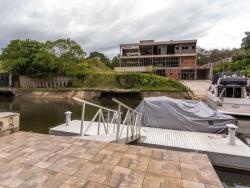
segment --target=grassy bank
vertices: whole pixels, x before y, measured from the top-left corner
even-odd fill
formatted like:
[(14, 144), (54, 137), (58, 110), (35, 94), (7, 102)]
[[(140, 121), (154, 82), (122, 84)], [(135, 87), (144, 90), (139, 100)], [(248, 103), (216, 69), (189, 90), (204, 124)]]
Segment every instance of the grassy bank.
[(78, 75), (73, 78), (69, 85), (69, 87), (73, 88), (100, 89), (131, 89), (145, 91), (183, 91), (184, 93), (188, 89), (179, 82), (180, 81), (165, 78), (156, 75), (139, 73), (92, 73), (90, 74)]

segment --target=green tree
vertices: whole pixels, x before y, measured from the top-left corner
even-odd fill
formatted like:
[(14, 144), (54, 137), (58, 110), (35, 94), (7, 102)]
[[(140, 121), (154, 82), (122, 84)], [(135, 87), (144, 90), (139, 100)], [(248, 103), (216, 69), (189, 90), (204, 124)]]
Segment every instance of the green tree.
[(208, 59), (207, 52), (204, 48), (198, 47), (197, 48), (197, 63), (198, 65), (202, 65), (208, 63)]
[(100, 60), (101, 61), (106, 64), (108, 64), (110, 60), (109, 59), (109, 58), (102, 53), (98, 52), (94, 51), (96, 52), (90, 52), (88, 59), (99, 58)]
[(243, 38), (242, 41), (241, 47), (247, 49), (249, 49), (250, 47), (250, 33), (248, 32), (246, 32), (246, 37)]
[(60, 73), (62, 74), (66, 74), (68, 67), (75, 63), (78, 64), (85, 59), (86, 53), (81, 47), (81, 46), (74, 41), (70, 39), (59, 39), (55, 41), (47, 41), (46, 44), (47, 45), (50, 52), (54, 54), (61, 65)]
[(2, 49), (2, 56), (1, 54), (2, 65), (3, 69), (11, 73), (15, 76), (16, 75), (27, 75), (32, 64), (33, 63), (37, 53), (41, 50), (44, 45), (43, 43), (34, 40), (30, 40), (28, 39), (26, 40), (12, 40), (7, 46), (7, 47)]
[(26, 39), (28, 40), (14, 40), (9, 43), (6, 48), (3, 48), (1, 57), (2, 65), (3, 69), (11, 73), (15, 76), (23, 75), (32, 76), (44, 75), (55, 74), (65, 75), (70, 68), (79, 64), (84, 61), (86, 53), (83, 50), (75, 41), (68, 39), (61, 39), (54, 41), (48, 41), (44, 43), (32, 40)]
[(118, 56), (114, 56), (107, 66), (111, 68), (112, 69), (114, 69), (114, 67), (119, 66), (119, 57)]

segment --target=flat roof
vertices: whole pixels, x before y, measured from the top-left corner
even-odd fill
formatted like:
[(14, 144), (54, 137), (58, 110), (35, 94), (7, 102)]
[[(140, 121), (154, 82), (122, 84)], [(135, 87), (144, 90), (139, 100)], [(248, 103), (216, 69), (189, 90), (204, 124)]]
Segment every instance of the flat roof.
[(195, 39), (191, 39), (193, 40), (176, 40), (162, 41), (156, 42), (158, 41), (148, 40), (144, 40), (137, 43), (121, 44), (120, 43), (120, 47), (135, 46), (151, 45), (158, 45), (173, 44), (180, 44), (193, 43), (197, 43), (197, 40)]

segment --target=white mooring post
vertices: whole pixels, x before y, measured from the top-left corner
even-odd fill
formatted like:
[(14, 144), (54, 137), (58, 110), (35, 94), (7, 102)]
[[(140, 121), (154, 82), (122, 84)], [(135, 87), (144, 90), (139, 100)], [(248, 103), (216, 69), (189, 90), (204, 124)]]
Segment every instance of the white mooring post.
[(232, 124), (227, 124), (228, 129), (229, 141), (230, 146), (231, 145), (235, 145), (236, 130), (238, 127), (236, 125)]
[(66, 113), (65, 111), (66, 119), (66, 126), (69, 126), (71, 120), (71, 116), (72, 112), (68, 111)]

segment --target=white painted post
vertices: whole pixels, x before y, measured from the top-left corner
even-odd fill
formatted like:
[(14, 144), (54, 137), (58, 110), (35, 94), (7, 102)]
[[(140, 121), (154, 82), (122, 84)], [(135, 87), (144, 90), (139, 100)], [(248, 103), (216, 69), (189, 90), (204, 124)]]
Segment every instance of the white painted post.
[(81, 124), (80, 129), (80, 136), (84, 136), (83, 133), (84, 133), (83, 128), (84, 124), (85, 112), (85, 103), (83, 103), (82, 110)]
[(236, 131), (236, 130), (238, 127), (236, 125), (232, 124), (227, 124), (228, 129), (229, 141), (230, 146), (231, 145), (235, 145), (235, 139), (236, 135), (235, 137)]
[(99, 115), (98, 124), (98, 128), (97, 133), (99, 136), (100, 132), (100, 125), (101, 121), (102, 109), (101, 108), (97, 111), (99, 111)]
[(66, 119), (66, 126), (69, 126), (71, 120), (71, 116), (72, 112), (68, 111), (66, 113), (65, 111)]
[(117, 125), (116, 132), (117, 130), (116, 135), (116, 140), (118, 143), (119, 137), (120, 128), (121, 120), (121, 106), (122, 105), (118, 104), (118, 116)]

